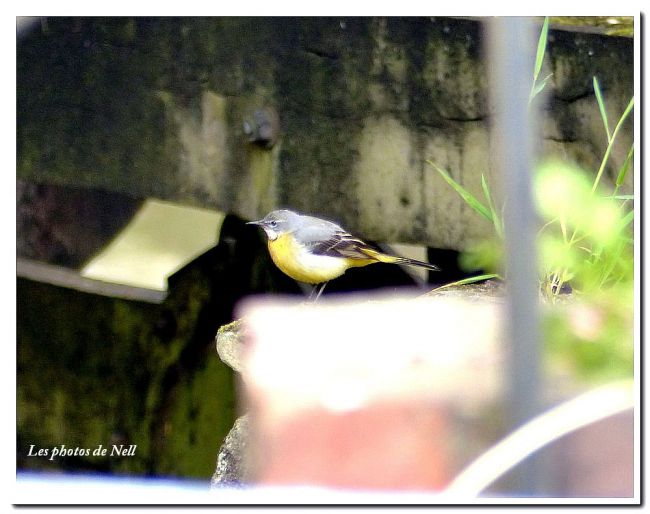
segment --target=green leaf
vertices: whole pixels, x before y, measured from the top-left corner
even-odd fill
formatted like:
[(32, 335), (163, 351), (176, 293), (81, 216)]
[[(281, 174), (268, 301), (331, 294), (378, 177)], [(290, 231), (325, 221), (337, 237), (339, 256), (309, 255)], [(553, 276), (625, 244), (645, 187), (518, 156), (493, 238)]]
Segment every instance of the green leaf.
[(502, 222), (500, 218), (498, 213), (494, 207), (489, 188), (487, 182), (483, 173), (481, 175), (481, 180), (484, 197), (486, 198), (492, 217), (494, 227), (498, 237), (503, 238), (503, 231)]
[(601, 263), (601, 277), (598, 286), (603, 287), (612, 277), (613, 273), (615, 269), (619, 263), (624, 263), (623, 250), (624, 252), (624, 245), (620, 243), (616, 249), (610, 257), (605, 263)]
[(596, 191), (601, 178), (610, 155), (612, 147), (620, 128), (627, 117), (630, 113), (634, 105), (634, 98), (631, 98), (629, 103), (625, 110), (621, 116), (615, 128), (604, 155), (595, 180), (592, 187), (592, 193)]
[(537, 49), (536, 60), (534, 72), (534, 82), (536, 82), (542, 67), (547, 43), (548, 28), (549, 22), (549, 17), (547, 16), (544, 21), (541, 32), (539, 37)]
[(605, 198), (609, 198), (619, 200), (634, 200), (634, 195), (610, 195), (612, 196), (608, 196)]
[(477, 282), (482, 281), (488, 280), (496, 278), (502, 278), (497, 274), (485, 274), (471, 277), (450, 283), (444, 285), (436, 288), (431, 291), (432, 292), (451, 287), (465, 285)]
[(566, 222), (564, 218), (564, 216), (560, 216), (559, 220), (562, 233), (564, 242), (568, 243), (567, 229)]
[(466, 203), (478, 213), (487, 219), (488, 221), (493, 222), (491, 212), (473, 195), (457, 182), (444, 170), (432, 162), (428, 160), (426, 162), (436, 169), (445, 180), (463, 199)]
[(540, 83), (535, 84), (531, 92), (529, 99), (529, 103), (544, 89), (548, 81), (553, 74), (551, 73), (545, 77)]
[(630, 165), (634, 151), (634, 145), (632, 144), (625, 160), (617, 177), (615, 184), (617, 188), (622, 185)]
[(608, 143), (611, 142), (612, 136), (609, 127), (608, 120), (603, 97), (600, 88), (599, 83), (596, 77), (594, 75), (593, 80), (593, 86), (596, 98), (607, 136)]
[(620, 228), (622, 229), (624, 228), (632, 222), (634, 218), (634, 211), (630, 211), (621, 219), (620, 224)]

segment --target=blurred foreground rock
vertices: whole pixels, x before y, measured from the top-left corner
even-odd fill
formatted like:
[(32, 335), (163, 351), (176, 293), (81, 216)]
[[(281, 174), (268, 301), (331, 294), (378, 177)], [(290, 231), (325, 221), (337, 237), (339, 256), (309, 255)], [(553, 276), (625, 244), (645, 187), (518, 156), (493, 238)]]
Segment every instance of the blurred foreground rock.
[(238, 373), (242, 373), (243, 365), (242, 361), (244, 345), (244, 325), (242, 320), (236, 320), (219, 328), (216, 338), (216, 346), (217, 352), (222, 361)]
[(235, 422), (232, 428), (224, 440), (217, 457), (216, 469), (212, 477), (211, 482), (212, 487), (216, 487), (229, 486), (230, 487), (243, 485), (250, 482), (251, 474), (247, 464), (246, 455), (248, 448), (250, 436), (250, 416), (246, 414), (238, 418)]
[[(251, 475), (245, 457), (249, 442), (250, 422), (249, 415), (245, 414), (237, 418), (233, 426), (224, 440), (218, 452), (216, 468), (211, 481), (212, 487), (231, 486), (242, 485), (250, 481)], [(216, 346), (218, 354), (223, 362), (239, 373), (243, 371), (242, 355), (245, 342), (243, 335), (243, 320), (236, 320), (219, 328), (216, 338)]]
[[(296, 386), (300, 399), (291, 394), (291, 384), (282, 405), (299, 411), (307, 407), (312, 396), (316, 410), (294, 429), (286, 442), (272, 442), (274, 436), (268, 433), (250, 440), (249, 419), (244, 417), (239, 419), (222, 445), (217, 460), (216, 470), (212, 480), (214, 486), (246, 483), (252, 478), (264, 480), (266, 465), (273, 466), (273, 462), (282, 462), (282, 469), (300, 475), (303, 471), (300, 453), (308, 450), (310, 461), (329, 477), (327, 483), (340, 485), (335, 478), (339, 476), (353, 484), (373, 486), (382, 485), (388, 487), (396, 480), (413, 485), (442, 485), (447, 475), (446, 466), (432, 466), (427, 473), (422, 473), (424, 468), (412, 464), (413, 455), (439, 455), (441, 464), (447, 458), (436, 451), (435, 447), (422, 448), (418, 435), (446, 428), (446, 415), (418, 407), (417, 392), (415, 403), (394, 400), (425, 388), (445, 397), (450, 394), (455, 397), (459, 395), (457, 376), (453, 363), (458, 361), (458, 352), (447, 352), (446, 366), (438, 368), (442, 373), (426, 373), (427, 362), (431, 362), (426, 346), (418, 346), (410, 357), (405, 357), (405, 346), (409, 340), (417, 346), (420, 333), (429, 343), (439, 336), (440, 327), (432, 333), (425, 332), (412, 317), (404, 316), (405, 310), (400, 313), (382, 317), (381, 329), (375, 328), (369, 332), (375, 338), (380, 331), (388, 338), (371, 351), (362, 344), (345, 344), (341, 342), (358, 341), (357, 337), (349, 333), (354, 327), (347, 322), (344, 337), (321, 353), (331, 331), (320, 331), (320, 336), (313, 335), (303, 341), (302, 348), (290, 347), (280, 342), (277, 347), (278, 355), (267, 361), (280, 381), (288, 380)], [(249, 370), (244, 364), (251, 364), (250, 354), (244, 363), (241, 358), (244, 343), (242, 335), (243, 321), (239, 320), (220, 328), (216, 340), (218, 354), (229, 366), (243, 373), (249, 403), (257, 414), (265, 402), (255, 396), (260, 393), (259, 386), (249, 387), (249, 379), (260, 379), (258, 372)], [(315, 306), (308, 304), (294, 304), (280, 309), (292, 318), (287, 334), (287, 339), (294, 342), (298, 327), (312, 326), (308, 313), (325, 311), (324, 316), (355, 308), (352, 304), (345, 307), (332, 307), (332, 302), (323, 302)], [(411, 443), (403, 445), (400, 459), (382, 466), (381, 482), (360, 483), (359, 480), (367, 466), (368, 448), (373, 447), (371, 452), (379, 464), (386, 455), (392, 455), (390, 439), (394, 437), (403, 443), (410, 438)], [(305, 448), (303, 439), (315, 431), (320, 431), (321, 436), (345, 446), (344, 455), (366, 455), (351, 468), (346, 463), (346, 457), (338, 453), (330, 454), (329, 444), (316, 444), (314, 448)], [(331, 382), (335, 390), (323, 392), (326, 398), (319, 398), (321, 394), (314, 389), (316, 383), (325, 384), (327, 371), (337, 360), (343, 363), (346, 378), (336, 377)], [(364, 387), (380, 387), (379, 399), (387, 394), (387, 404), (372, 402), (380, 410), (364, 409)], [(382, 361), (382, 376), (377, 375), (366, 384), (356, 382), (358, 376), (369, 380), (368, 371), (378, 358)], [(411, 431), (409, 419), (415, 415), (430, 428)], [(489, 309), (481, 316), (482, 324), (494, 325), (498, 317)], [(492, 385), (474, 389), (481, 397), (493, 390), (497, 380), (494, 376), (489, 381)], [(476, 351), (472, 357), (475, 364), (485, 358), (491, 360), (493, 356)], [(471, 391), (458, 401), (471, 404), (478, 398)], [(253, 445), (268, 436), (270, 447), (263, 450)], [(255, 320), (246, 318), (247, 335), (254, 333)], [(331, 416), (333, 408), (336, 414), (338, 402), (343, 402), (344, 414)], [(361, 302), (371, 309), (381, 308), (382, 302)], [(459, 300), (445, 299), (438, 304), (450, 305), (452, 310)], [(401, 305), (418, 305), (422, 300), (403, 300)], [(496, 334), (495, 330), (487, 328), (481, 332), (493, 341), (489, 334)], [(425, 383), (428, 377), (435, 377), (437, 388)], [(277, 445), (283, 448), (282, 456), (269, 449)], [(408, 373), (403, 365), (416, 374), (414, 380), (408, 378)], [(415, 368), (411, 369), (405, 359), (414, 358)], [(264, 454), (262, 468), (254, 456)], [(493, 366), (478, 366), (489, 374)], [(389, 385), (378, 385), (390, 376)], [(361, 325), (367, 325), (367, 318), (361, 316)], [(480, 310), (475, 305), (469, 309), (476, 313)], [(378, 439), (371, 436), (381, 433), (386, 435)], [(279, 399), (270, 389), (270, 398)], [(452, 321), (447, 310), (444, 318)], [(252, 341), (248, 336), (246, 345)], [(319, 404), (322, 399), (327, 405)]]
[[(246, 321), (246, 359), (242, 361), (242, 319), (220, 328), (216, 343), (223, 360), (244, 375), (245, 404), (251, 411), (237, 420), (219, 452), (212, 486), (252, 484), (304, 484), (363, 489), (413, 489), (442, 491), (453, 477), (512, 429), (508, 427), (504, 399), (505, 351), (500, 329), (502, 317), (504, 284), (495, 281), (456, 288), (445, 288), (416, 299), (384, 300), (365, 298), (329, 299), (315, 305), (266, 301), (246, 304), (240, 313)], [(542, 489), (551, 496), (631, 496), (634, 492), (632, 414), (609, 418), (553, 442), (543, 451), (550, 475), (543, 480)], [(574, 396), (581, 388), (574, 378), (555, 374), (544, 394), (548, 407)], [(490, 495), (504, 495), (510, 478), (519, 471), (516, 466), (485, 491)], [(586, 307), (563, 303), (558, 306), (545, 305), (544, 309), (562, 309), (571, 320)], [(609, 468), (618, 470), (617, 480), (606, 480)]]

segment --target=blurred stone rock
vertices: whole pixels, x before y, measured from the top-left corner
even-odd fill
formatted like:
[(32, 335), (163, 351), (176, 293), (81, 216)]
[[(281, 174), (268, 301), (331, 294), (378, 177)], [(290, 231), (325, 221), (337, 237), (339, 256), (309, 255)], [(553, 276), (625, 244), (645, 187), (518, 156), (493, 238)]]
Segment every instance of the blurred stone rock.
[(243, 336), (243, 320), (236, 320), (219, 328), (216, 338), (216, 347), (218, 354), (222, 361), (240, 374), (242, 370), (242, 353), (244, 345)]
[(217, 457), (216, 469), (211, 481), (212, 487), (235, 486), (242, 485), (250, 481), (250, 471), (246, 459), (246, 450), (249, 443), (249, 432), (250, 422), (249, 415), (247, 414), (237, 418), (232, 428), (224, 440)]
[[(454, 420), (458, 412), (476, 413), (495, 404), (503, 389), (503, 346), (499, 329), (503, 315), (503, 307), (493, 300), (468, 302), (459, 297), (398, 298), (387, 295), (383, 298), (338, 298), (311, 304), (249, 300), (241, 308), (251, 335), (245, 364), (246, 376), (245, 398), (254, 422), (250, 434), (250, 462), (257, 481), (266, 485), (298, 484), (365, 489), (441, 490), (465, 457), (453, 438), (459, 432)], [(328, 327), (342, 327), (334, 337)], [(467, 377), (472, 376), (472, 386), (468, 387)]]
[[(211, 481), (212, 487), (231, 486), (236, 486), (247, 482), (250, 477), (245, 454), (249, 438), (249, 415), (245, 414), (237, 419), (221, 445), (217, 458), (216, 469)], [(242, 372), (243, 331), (244, 327), (243, 320), (239, 319), (219, 328), (216, 338), (216, 346), (218, 354), (223, 362), (239, 373)]]

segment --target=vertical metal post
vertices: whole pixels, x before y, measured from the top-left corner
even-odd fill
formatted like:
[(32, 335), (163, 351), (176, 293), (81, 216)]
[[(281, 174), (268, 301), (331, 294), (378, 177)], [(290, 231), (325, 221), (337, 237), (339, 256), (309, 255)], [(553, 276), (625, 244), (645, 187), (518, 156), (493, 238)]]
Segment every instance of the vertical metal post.
[[(529, 104), (529, 95), (532, 87), (536, 42), (530, 19), (517, 17), (495, 18), (489, 25), (489, 65), (491, 73), (491, 96), (493, 108), (492, 142), (497, 164), (500, 170), (505, 202), (504, 223), (506, 250), (506, 270), (508, 290), (508, 334), (510, 354), (509, 367), (509, 404), (511, 427), (514, 428), (539, 413), (540, 364), (538, 308), (539, 292), (536, 247), (535, 242), (537, 227), (532, 195), (531, 174), (533, 139), (535, 124)], [(534, 464), (530, 460), (520, 466), (513, 485), (515, 494), (533, 495), (537, 492), (539, 483)]]

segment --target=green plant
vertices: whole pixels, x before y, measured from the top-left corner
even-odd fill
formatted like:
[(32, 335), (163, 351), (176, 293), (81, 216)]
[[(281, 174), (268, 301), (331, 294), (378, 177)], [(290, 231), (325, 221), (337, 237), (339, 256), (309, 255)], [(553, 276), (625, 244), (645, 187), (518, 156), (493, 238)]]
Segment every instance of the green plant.
[[(441, 168), (431, 161), (425, 161), (440, 173), (445, 180), (463, 199), (467, 205), (484, 218), (491, 222), (499, 239), (503, 240), (503, 217), (495, 208), (487, 182), (483, 173), (481, 177), (483, 194), (487, 205), (485, 205), (477, 198), (451, 177), (448, 172)], [(497, 266), (492, 265), (500, 259), (494, 254), (499, 252), (499, 247), (487, 242), (478, 244), (474, 251), (461, 255), (461, 265), (467, 269), (473, 269), (486, 268), (496, 270)], [(435, 288), (439, 290), (445, 288), (464, 285), (495, 278), (502, 279), (498, 272), (482, 274), (457, 281)], [(487, 259), (488, 254), (493, 258)]]
[[(564, 285), (570, 282), (573, 289), (579, 291), (605, 287), (621, 280), (629, 274), (633, 242), (630, 232), (634, 214), (627, 204), (633, 199), (633, 195), (619, 195), (618, 191), (629, 169), (633, 153), (633, 145), (629, 151), (627, 157), (617, 175), (614, 191), (610, 194), (597, 194), (602, 174), (621, 126), (630, 113), (633, 105), (632, 99), (611, 134), (608, 130), (608, 145), (594, 181), (590, 182), (587, 173), (576, 166), (558, 161), (543, 162), (536, 168), (535, 195), (544, 223), (539, 233), (541, 270), (540, 283), (541, 289), (549, 299), (554, 300), (563, 290)], [(497, 240), (503, 240), (503, 216), (494, 204), (488, 183), (482, 173), (481, 182), (484, 201), (480, 200), (451, 177), (448, 172), (431, 161), (427, 161), (462, 198), (467, 205), (493, 225)], [(469, 266), (498, 270), (500, 252), (489, 248), (494, 243), (480, 243), (464, 260)], [(604, 114), (604, 103), (601, 96), (598, 102)]]
[[(543, 163), (539, 168), (535, 185), (536, 196), (545, 223), (540, 231), (541, 265), (540, 288), (553, 301), (563, 290), (564, 285), (571, 281), (573, 288), (584, 289), (601, 288), (618, 281), (628, 272), (629, 257), (633, 243), (629, 233), (629, 226), (633, 220), (633, 213), (626, 205), (634, 196), (617, 194), (632, 163), (634, 148), (632, 144), (616, 178), (614, 191), (609, 195), (597, 195), (601, 180), (619, 131), (632, 110), (634, 103), (632, 98), (611, 132), (604, 100), (598, 80), (593, 77), (594, 92), (607, 138), (607, 147), (593, 182), (587, 186), (587, 175), (577, 167), (557, 162)], [(462, 198), (466, 204), (492, 224), (498, 240), (503, 240), (503, 215), (495, 207), (485, 175), (481, 174), (481, 184), (484, 201), (480, 200), (452, 178), (446, 170), (426, 160)], [(482, 242), (462, 259), (468, 266), (484, 268), (495, 271), (499, 266), (500, 251), (494, 249), (494, 244)], [(538, 81), (543, 64), (548, 34), (548, 17), (546, 17), (539, 36), (533, 79), (529, 103), (543, 90), (552, 74)]]
[[(631, 271), (633, 243), (629, 229), (634, 215), (627, 205), (634, 196), (617, 194), (629, 169), (633, 153), (633, 144), (629, 149), (626, 159), (618, 172), (613, 193), (609, 195), (596, 194), (613, 146), (620, 129), (632, 110), (634, 103), (632, 98), (618, 121), (613, 132), (610, 131), (605, 105), (597, 78), (593, 77), (594, 91), (606, 133), (608, 144), (595, 178), (590, 185), (587, 174), (575, 167), (565, 163), (544, 163), (537, 174), (536, 188), (538, 205), (547, 222), (542, 229), (542, 262), (544, 267), (541, 282), (542, 289), (550, 299), (561, 291), (564, 284), (571, 281), (572, 287), (587, 290), (602, 288), (624, 279)], [(548, 232), (559, 225), (561, 237), (548, 237)]]
[[(573, 302), (567, 307), (546, 312), (543, 318), (543, 331), (549, 358), (574, 369), (586, 377), (611, 378), (631, 375), (634, 358), (633, 344), (634, 282), (633, 195), (619, 193), (633, 161), (634, 147), (632, 143), (614, 181), (613, 188), (605, 188), (602, 178), (621, 128), (634, 108), (634, 99), (630, 100), (615, 124), (610, 123), (599, 81), (593, 77), (594, 93), (606, 135), (607, 145), (597, 171), (590, 173), (573, 164), (556, 160), (546, 160), (536, 166), (533, 185), (536, 204), (543, 224), (538, 233), (540, 291), (553, 303), (557, 303), (568, 283), (576, 298), (584, 302)], [(473, 210), (492, 224), (493, 234), (463, 254), (462, 260), (470, 267), (496, 271), (501, 269), (503, 242), (503, 211), (496, 208), (485, 175), (481, 175), (482, 200), (453, 179), (448, 172), (431, 161), (427, 161)], [(529, 103), (544, 89), (551, 75), (538, 82), (544, 56), (548, 27), (547, 18), (539, 38), (535, 68)]]
[(549, 17), (545, 17), (545, 19), (538, 40), (535, 65), (533, 77), (533, 83), (529, 98), (529, 105), (538, 94), (542, 92), (551, 76), (552, 76), (552, 73), (548, 74), (545, 78), (538, 82), (539, 74), (541, 71), (544, 59), (548, 36)]
[(546, 223), (539, 232), (539, 241), (541, 272), (540, 285), (547, 298), (554, 300), (561, 291), (566, 283), (570, 283), (573, 290), (578, 293), (596, 291), (632, 278), (632, 264), (633, 242), (630, 232), (630, 225), (633, 220), (633, 211), (626, 212), (624, 203), (628, 200), (621, 201), (613, 197), (594, 194), (588, 174), (576, 166), (556, 161), (546, 161), (537, 168), (535, 180), (535, 191), (538, 208)]
[(431, 161), (426, 159), (426, 162), (439, 172), (443, 179), (463, 198), (464, 202), (480, 215), (492, 223), (496, 233), (501, 238), (503, 238), (503, 226), (502, 215), (495, 209), (487, 182), (483, 173), (481, 177), (483, 194), (488, 205), (484, 205), (480, 200), (452, 178), (447, 171), (441, 168)]

